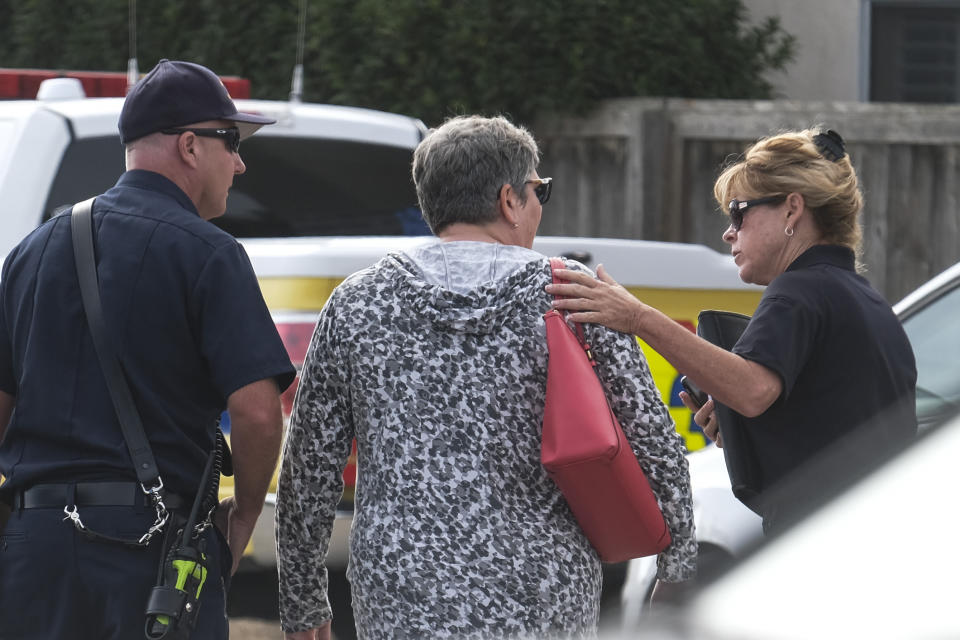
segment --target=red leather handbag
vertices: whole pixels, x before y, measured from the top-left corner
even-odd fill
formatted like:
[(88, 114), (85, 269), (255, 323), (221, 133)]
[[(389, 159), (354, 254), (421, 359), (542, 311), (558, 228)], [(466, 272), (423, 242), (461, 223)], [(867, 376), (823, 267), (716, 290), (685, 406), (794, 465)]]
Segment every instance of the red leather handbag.
[[(545, 408), (542, 429), (541, 462), (566, 499), (578, 523), (602, 560), (611, 563), (659, 553), (669, 545), (671, 538), (656, 498), (610, 406), (595, 369), (596, 365), (580, 324), (576, 324), (576, 335), (558, 310), (551, 310), (544, 315), (549, 356)], [(556, 270), (566, 268), (561, 260), (554, 257), (551, 261), (553, 280), (557, 284)]]

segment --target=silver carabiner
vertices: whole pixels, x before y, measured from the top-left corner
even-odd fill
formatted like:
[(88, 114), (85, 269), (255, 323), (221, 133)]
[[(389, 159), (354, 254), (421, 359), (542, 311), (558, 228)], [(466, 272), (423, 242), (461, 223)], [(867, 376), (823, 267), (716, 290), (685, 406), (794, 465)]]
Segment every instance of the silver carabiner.
[(85, 531), (85, 527), (80, 519), (78, 508), (74, 505), (71, 510), (69, 505), (64, 507), (64, 513), (66, 514), (62, 521), (71, 520), (74, 526), (81, 532)]
[(218, 505), (214, 504), (209, 511), (205, 519), (196, 525), (193, 534), (192, 538), (199, 538), (205, 531), (213, 526), (213, 518)]
[(139, 545), (146, 546), (154, 535), (160, 531), (166, 524), (169, 518), (169, 513), (163, 508), (162, 513), (158, 507), (157, 520), (141, 538), (137, 541)]
[(154, 535), (162, 530), (169, 519), (169, 513), (163, 501), (161, 492), (163, 488), (163, 481), (158, 477), (156, 486), (149, 489), (141, 483), (141, 487), (145, 494), (151, 497), (157, 515), (157, 519), (145, 534), (138, 540), (138, 544), (146, 546)]
[(157, 480), (157, 485), (154, 487), (148, 488), (142, 483), (140, 483), (141, 488), (144, 493), (148, 495), (158, 495), (160, 491), (164, 488), (163, 480), (158, 475)]

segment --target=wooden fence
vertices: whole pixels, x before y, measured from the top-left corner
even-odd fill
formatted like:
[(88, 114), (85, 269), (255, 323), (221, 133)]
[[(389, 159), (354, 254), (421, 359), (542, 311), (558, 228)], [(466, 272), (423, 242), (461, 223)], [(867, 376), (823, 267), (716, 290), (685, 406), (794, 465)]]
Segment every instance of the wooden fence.
[(728, 250), (719, 237), (727, 225), (712, 197), (712, 184), (724, 163), (740, 154), (753, 140), (778, 131), (820, 125), (838, 130), (845, 139), (865, 193), (863, 261), (868, 279), (892, 302), (960, 259), (960, 106), (859, 103), (802, 103), (782, 101), (697, 101), (647, 98), (610, 100), (588, 117), (542, 117), (533, 128), (544, 156), (539, 173), (556, 178), (551, 202), (545, 207), (541, 235), (576, 235), (701, 243), (722, 251)]

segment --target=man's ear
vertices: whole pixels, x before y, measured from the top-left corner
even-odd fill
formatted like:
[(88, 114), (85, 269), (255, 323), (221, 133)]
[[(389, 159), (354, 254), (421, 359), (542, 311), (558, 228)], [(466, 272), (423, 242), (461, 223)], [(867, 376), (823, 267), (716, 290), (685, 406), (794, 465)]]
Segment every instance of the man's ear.
[(198, 158), (199, 148), (198, 137), (192, 132), (188, 132), (178, 135), (177, 144), (177, 149), (181, 160), (190, 166), (195, 168), (198, 164)]

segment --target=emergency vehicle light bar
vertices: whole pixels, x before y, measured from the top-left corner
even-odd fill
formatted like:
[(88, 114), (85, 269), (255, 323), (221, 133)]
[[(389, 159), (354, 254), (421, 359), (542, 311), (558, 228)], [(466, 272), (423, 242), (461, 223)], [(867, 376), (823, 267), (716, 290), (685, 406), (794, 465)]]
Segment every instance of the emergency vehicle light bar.
[[(41, 83), (45, 80), (66, 77), (79, 79), (87, 97), (124, 97), (127, 92), (127, 72), (103, 72), (0, 68), (0, 99), (35, 99)], [(250, 98), (250, 83), (249, 79), (233, 76), (220, 76), (232, 99)]]

